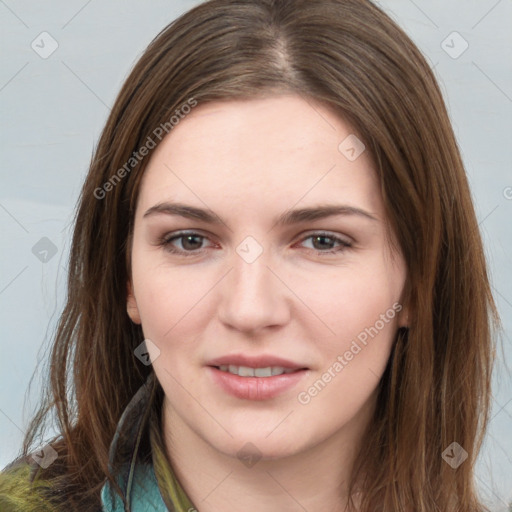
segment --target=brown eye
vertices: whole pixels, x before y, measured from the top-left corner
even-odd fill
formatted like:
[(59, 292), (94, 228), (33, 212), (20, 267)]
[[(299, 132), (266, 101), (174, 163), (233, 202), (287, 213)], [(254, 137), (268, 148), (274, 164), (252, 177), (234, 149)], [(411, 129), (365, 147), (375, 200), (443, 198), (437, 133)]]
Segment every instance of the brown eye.
[[(343, 239), (333, 235), (329, 233), (315, 233), (303, 239), (303, 242), (307, 240), (311, 239), (313, 247), (311, 249), (319, 253), (325, 253), (329, 254), (342, 252), (345, 248), (351, 247), (351, 243)], [(334, 247), (337, 243), (338, 247)]]
[[(193, 256), (203, 253), (205, 249), (201, 244), (208, 238), (195, 232), (182, 232), (165, 236), (159, 241), (159, 245), (163, 246), (165, 250), (171, 253), (186, 256)], [(309, 248), (319, 254), (334, 254), (339, 253), (352, 246), (350, 242), (332, 234), (320, 232), (314, 233), (303, 239), (302, 243), (308, 240), (312, 240), (312, 247)], [(177, 247), (177, 241), (179, 241), (181, 247)]]
[[(194, 232), (184, 232), (161, 238), (160, 245), (164, 246), (166, 250), (172, 253), (188, 256), (193, 256), (203, 252), (202, 244), (206, 237)], [(174, 242), (180, 240), (181, 248), (175, 246)]]

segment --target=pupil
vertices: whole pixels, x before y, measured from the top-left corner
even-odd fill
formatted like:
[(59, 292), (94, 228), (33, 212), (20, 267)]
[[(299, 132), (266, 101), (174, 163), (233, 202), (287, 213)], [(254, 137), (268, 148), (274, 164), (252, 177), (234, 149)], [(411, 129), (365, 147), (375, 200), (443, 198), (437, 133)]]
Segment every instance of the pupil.
[[(316, 238), (315, 236), (315, 241), (322, 240), (326, 240), (327, 238), (327, 240), (331, 237), (323, 236), (317, 236)], [(333, 248), (330, 246), (333, 244), (326, 244), (329, 245), (329, 248)]]
[[(198, 247), (194, 247), (194, 243), (192, 241), (192, 247), (189, 246), (187, 247), (191, 239), (196, 239), (201, 238), (195, 235), (186, 235), (184, 238), (185, 242), (183, 244), (184, 248), (192, 249), (192, 250), (197, 248)], [(197, 241), (196, 244), (197, 246)], [(200, 246), (200, 241), (199, 244)]]

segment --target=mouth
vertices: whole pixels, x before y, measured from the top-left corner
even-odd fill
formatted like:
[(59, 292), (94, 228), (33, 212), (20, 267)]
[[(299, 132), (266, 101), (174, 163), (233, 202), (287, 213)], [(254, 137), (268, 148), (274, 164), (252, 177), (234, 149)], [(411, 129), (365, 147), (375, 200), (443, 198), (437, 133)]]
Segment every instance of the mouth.
[(309, 368), (300, 364), (281, 358), (270, 356), (250, 357), (239, 354), (219, 358), (208, 363), (207, 367), (214, 383), (223, 391), (236, 398), (248, 400), (265, 400), (273, 398), (291, 389), (308, 373)]
[(241, 377), (257, 377), (266, 378), (279, 375), (288, 374), (307, 369), (308, 368), (302, 368), (294, 369), (277, 366), (258, 367), (254, 368), (255, 367), (229, 365), (212, 366), (222, 372), (226, 372)]

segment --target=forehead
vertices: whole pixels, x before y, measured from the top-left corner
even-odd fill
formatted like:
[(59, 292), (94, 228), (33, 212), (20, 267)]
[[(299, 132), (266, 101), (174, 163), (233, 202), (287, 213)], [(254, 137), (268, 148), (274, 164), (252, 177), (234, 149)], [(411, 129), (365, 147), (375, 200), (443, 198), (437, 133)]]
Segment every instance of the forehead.
[(251, 156), (269, 159), (278, 157), (283, 152), (290, 156), (290, 151), (303, 155), (307, 152), (313, 154), (311, 150), (317, 147), (319, 151), (337, 149), (339, 139), (354, 132), (353, 128), (326, 106), (311, 99), (289, 94), (258, 99), (218, 101), (198, 105), (177, 124), (155, 151), (153, 158), (158, 158), (159, 153), (167, 153), (179, 149), (180, 154), (184, 155), (191, 152), (199, 154), (215, 150), (215, 156), (228, 158), (238, 156), (245, 164)]
[(155, 201), (172, 199), (197, 203), (203, 198), (214, 211), (216, 204), (231, 208), (253, 209), (280, 203), (283, 210), (299, 201), (315, 203), (344, 199), (374, 211), (379, 209), (379, 197), (374, 166), (368, 151), (364, 151), (355, 159), (347, 158), (346, 149), (357, 137), (350, 125), (325, 105), (296, 95), (283, 95), (260, 99), (212, 102), (198, 105), (176, 125), (151, 154), (139, 192), (139, 204), (149, 208)]

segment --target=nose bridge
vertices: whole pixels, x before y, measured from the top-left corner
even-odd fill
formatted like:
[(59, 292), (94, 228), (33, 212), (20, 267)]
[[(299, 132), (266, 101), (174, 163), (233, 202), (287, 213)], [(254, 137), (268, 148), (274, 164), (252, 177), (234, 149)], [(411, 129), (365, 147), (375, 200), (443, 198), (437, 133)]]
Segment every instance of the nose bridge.
[(233, 261), (232, 292), (240, 295), (240, 300), (244, 296), (248, 296), (256, 299), (258, 295), (266, 294), (272, 286), (271, 280), (275, 278), (269, 268), (271, 264), (268, 251), (264, 251), (253, 259), (253, 249), (241, 254), (241, 250), (237, 249), (237, 254), (233, 256)]
[(267, 325), (277, 324), (285, 320), (287, 313), (285, 294), (286, 287), (279, 280), (271, 269), (273, 265), (271, 252), (253, 237), (248, 236), (236, 248), (231, 260), (232, 269), (225, 281), (222, 297), (222, 303), (219, 309), (222, 320), (242, 330), (254, 330)]

